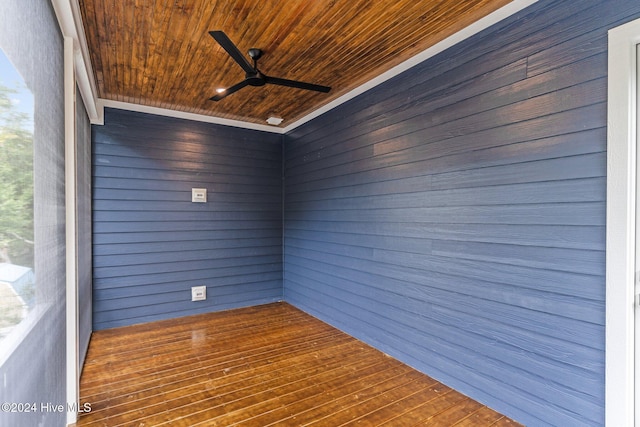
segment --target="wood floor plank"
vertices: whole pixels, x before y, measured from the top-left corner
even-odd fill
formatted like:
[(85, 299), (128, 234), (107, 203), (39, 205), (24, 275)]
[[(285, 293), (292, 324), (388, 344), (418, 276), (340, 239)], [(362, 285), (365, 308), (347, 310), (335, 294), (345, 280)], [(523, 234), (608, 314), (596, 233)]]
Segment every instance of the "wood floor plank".
[(460, 404), (453, 406), (431, 418), (430, 421), (435, 424), (446, 425), (454, 425), (468, 416), (483, 406), (479, 403), (469, 399)]
[(431, 422), (429, 421), (435, 416), (449, 408), (455, 405), (462, 404), (468, 399), (463, 395), (458, 393), (453, 390), (449, 390), (448, 392), (442, 394), (434, 399), (417, 406), (411, 410), (405, 413), (399, 418), (386, 423), (380, 424), (383, 426), (397, 425), (401, 419), (407, 427), (412, 426), (421, 426)]
[(434, 380), (433, 383), (418, 389), (412, 394), (408, 390), (405, 394), (386, 406), (381, 406), (368, 414), (344, 424), (344, 426), (361, 425), (363, 424), (380, 425), (386, 422), (402, 417), (404, 413), (437, 397), (441, 394), (449, 392), (451, 389)]
[(244, 420), (236, 424), (245, 426), (258, 425), (264, 426), (287, 423), (291, 425), (303, 425), (316, 419), (320, 410), (325, 413), (334, 409), (354, 402), (359, 396), (368, 394), (373, 387), (386, 388), (392, 388), (407, 381), (403, 378), (409, 372), (398, 367), (379, 365), (374, 365), (370, 369), (347, 373), (341, 377), (335, 377), (323, 383), (316, 383), (301, 390), (295, 390), (279, 399), (286, 406), (273, 411), (263, 413), (251, 420)]
[(427, 424), (437, 426), (519, 426), (515, 422), (369, 346), (285, 303), (275, 303), (266, 305), (94, 332), (88, 351), (80, 385), (81, 403), (90, 403), (93, 410), (80, 416), (76, 427), (161, 426), (260, 426), (406, 426)]
[(317, 421), (308, 425), (315, 426), (320, 425), (326, 422), (332, 423), (332, 419), (341, 424), (334, 424), (341, 426), (354, 425), (364, 423), (368, 425), (376, 425), (380, 422), (377, 421), (379, 409), (392, 404), (392, 403), (402, 399), (407, 393), (411, 393), (421, 389), (420, 385), (415, 381), (410, 381), (388, 390), (380, 388), (374, 389), (375, 395), (368, 399), (351, 406), (333, 414), (327, 420)]
[(486, 426), (492, 426), (505, 416), (485, 406), (483, 406), (465, 418), (456, 423), (454, 427), (463, 427)]

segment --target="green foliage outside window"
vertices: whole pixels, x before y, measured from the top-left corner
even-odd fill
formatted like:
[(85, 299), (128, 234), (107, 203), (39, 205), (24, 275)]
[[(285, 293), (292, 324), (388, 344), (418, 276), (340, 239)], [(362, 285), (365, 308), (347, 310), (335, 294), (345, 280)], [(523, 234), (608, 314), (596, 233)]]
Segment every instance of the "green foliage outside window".
[(35, 293), (34, 258), (34, 202), (33, 95), (26, 87), (23, 80), (0, 49), (0, 271), (2, 275), (0, 279), (0, 341), (7, 337), (16, 326), (24, 320), (36, 302)]
[(0, 239), (0, 262), (7, 262), (33, 268), (33, 139), (33, 133), (29, 128), (30, 118), (27, 114), (19, 111), (12, 100), (12, 95), (16, 94), (17, 90), (0, 85)]

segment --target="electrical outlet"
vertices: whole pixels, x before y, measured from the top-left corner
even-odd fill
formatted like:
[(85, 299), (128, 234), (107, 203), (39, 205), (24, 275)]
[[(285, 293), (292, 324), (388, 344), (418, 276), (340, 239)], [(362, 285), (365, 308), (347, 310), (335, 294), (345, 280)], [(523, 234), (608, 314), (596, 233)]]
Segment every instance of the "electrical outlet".
[(192, 301), (199, 301), (206, 300), (206, 286), (196, 286), (191, 288), (192, 297)]
[(206, 203), (207, 201), (207, 189), (205, 188), (192, 188), (192, 202), (197, 203)]

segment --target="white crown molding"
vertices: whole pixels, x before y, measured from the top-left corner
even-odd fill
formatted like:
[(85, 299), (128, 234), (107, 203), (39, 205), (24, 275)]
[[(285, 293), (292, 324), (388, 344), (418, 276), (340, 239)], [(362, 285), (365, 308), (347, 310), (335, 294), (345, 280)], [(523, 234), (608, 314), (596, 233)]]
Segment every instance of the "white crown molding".
[(385, 82), (464, 40), (503, 20), (538, 1), (539, 0), (515, 0), (397, 66), (347, 93), (296, 121), (282, 128), (248, 122), (161, 108), (144, 106), (137, 104), (98, 99), (95, 81), (77, 0), (52, 0), (63, 34), (73, 38), (76, 55), (76, 76), (78, 85), (92, 124), (104, 124), (104, 107), (148, 113), (152, 114), (256, 130), (280, 134), (285, 134), (354, 98), (363, 93)]
[(62, 34), (66, 37), (70, 37), (73, 41), (73, 48), (75, 68), (75, 78), (91, 123), (94, 124), (103, 124), (104, 120), (104, 116), (103, 111), (98, 103), (97, 92), (91, 63), (79, 6), (77, 0), (51, 0), (55, 11)]
[(212, 116), (198, 114), (181, 111), (130, 103), (103, 99), (97, 101), (102, 108), (111, 108), (146, 113), (163, 116), (222, 125), (262, 131), (280, 134), (284, 134), (284, 129), (268, 125), (262, 125), (250, 122), (241, 121), (228, 119)]

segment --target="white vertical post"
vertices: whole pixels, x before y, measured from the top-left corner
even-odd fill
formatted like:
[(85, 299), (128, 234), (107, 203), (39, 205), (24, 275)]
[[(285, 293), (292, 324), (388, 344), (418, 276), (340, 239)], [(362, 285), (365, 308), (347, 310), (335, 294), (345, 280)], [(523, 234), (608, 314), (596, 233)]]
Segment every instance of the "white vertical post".
[(66, 250), (66, 391), (67, 424), (74, 424), (77, 420), (77, 414), (76, 405), (79, 401), (78, 313), (77, 300), (77, 201), (76, 194), (77, 168), (75, 92), (76, 93), (74, 54), (74, 41), (72, 37), (64, 36), (64, 105), (65, 127), (65, 174)]

